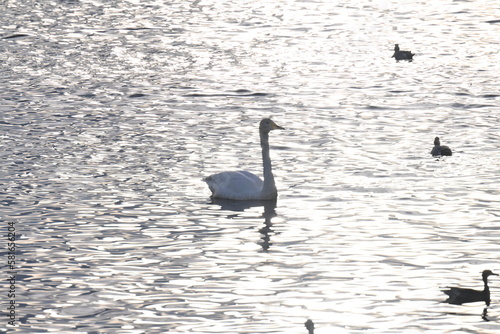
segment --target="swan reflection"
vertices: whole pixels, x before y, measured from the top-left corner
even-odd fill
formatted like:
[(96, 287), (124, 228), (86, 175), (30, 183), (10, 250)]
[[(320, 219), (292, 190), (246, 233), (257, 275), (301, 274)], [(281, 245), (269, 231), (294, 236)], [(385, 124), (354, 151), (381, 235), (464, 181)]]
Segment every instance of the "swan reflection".
[[(258, 243), (264, 252), (268, 251), (272, 244), (271, 240), (271, 236), (274, 232), (272, 228), (272, 218), (278, 215), (276, 213), (277, 200), (254, 200), (248, 201), (232, 200), (217, 198), (211, 198), (211, 204), (215, 204), (220, 206), (222, 210), (225, 210), (237, 212), (241, 212), (254, 207), (263, 207), (264, 209), (262, 216), (264, 219), (264, 225), (259, 230), (261, 237)], [(238, 215), (232, 215), (228, 218), (232, 218)]]

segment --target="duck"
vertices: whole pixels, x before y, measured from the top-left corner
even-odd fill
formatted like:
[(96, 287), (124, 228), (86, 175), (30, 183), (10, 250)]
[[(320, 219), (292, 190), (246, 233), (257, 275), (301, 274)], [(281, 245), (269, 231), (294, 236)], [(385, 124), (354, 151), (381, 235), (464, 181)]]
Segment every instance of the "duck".
[(260, 121), (259, 128), (260, 141), (262, 153), (263, 175), (263, 180), (253, 173), (246, 171), (227, 171), (211, 175), (203, 179), (207, 184), (212, 194), (212, 198), (216, 198), (234, 200), (276, 200), (278, 194), (272, 170), (272, 166), (270, 157), (269, 134), (271, 131), (279, 129), (284, 131), (284, 128), (278, 125), (269, 118), (265, 118)]
[(312, 320), (308, 319), (304, 324), (307, 330), (308, 330), (308, 334), (314, 334), (314, 324)]
[(448, 146), (440, 145), (440, 141), (439, 137), (435, 137), (434, 144), (434, 146), (430, 153), (431, 153), (432, 156), (452, 156), (452, 152), (450, 148)]
[(394, 51), (395, 51), (392, 57), (396, 59), (397, 62), (399, 62), (399, 60), (406, 60), (410, 62), (414, 61), (413, 60), (413, 56), (416, 55), (410, 51), (401, 51), (399, 45), (397, 44), (395, 44)]
[(484, 289), (481, 291), (472, 289), (455, 287), (451, 287), (446, 290), (441, 291), (450, 297), (444, 302), (451, 304), (457, 305), (461, 305), (465, 303), (477, 302), (484, 301), (487, 307), (489, 306), (491, 301), (490, 298), (490, 292), (487, 280), (489, 276), (494, 275), (498, 276), (498, 274), (494, 273), (490, 270), (484, 270), (482, 273), (482, 279), (484, 283)]

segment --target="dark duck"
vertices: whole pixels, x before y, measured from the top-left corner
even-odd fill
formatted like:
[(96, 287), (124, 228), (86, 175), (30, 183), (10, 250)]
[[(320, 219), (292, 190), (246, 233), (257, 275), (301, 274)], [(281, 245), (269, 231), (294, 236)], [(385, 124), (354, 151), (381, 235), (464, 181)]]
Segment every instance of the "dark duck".
[(482, 277), (484, 284), (484, 288), (482, 291), (473, 289), (453, 287), (449, 288), (446, 290), (441, 290), (450, 297), (444, 302), (456, 305), (461, 305), (465, 303), (478, 302), (484, 301), (486, 304), (486, 306), (489, 306), (491, 301), (490, 298), (490, 292), (487, 280), (489, 276), (494, 275), (499, 276), (490, 270), (484, 270), (482, 273)]
[(391, 56), (397, 60), (395, 61), (406, 60), (412, 63), (414, 54), (410, 51), (401, 51), (398, 44), (395, 44), (394, 51), (396, 52)]
[(314, 334), (314, 324), (312, 320), (308, 319), (305, 323), (306, 324), (304, 324), (307, 330), (308, 330), (308, 334)]
[(435, 137), (433, 150), (432, 148), (431, 153), (431, 155), (434, 156), (452, 156), (452, 152), (451, 150), (448, 146), (440, 145), (440, 141), (439, 137)]

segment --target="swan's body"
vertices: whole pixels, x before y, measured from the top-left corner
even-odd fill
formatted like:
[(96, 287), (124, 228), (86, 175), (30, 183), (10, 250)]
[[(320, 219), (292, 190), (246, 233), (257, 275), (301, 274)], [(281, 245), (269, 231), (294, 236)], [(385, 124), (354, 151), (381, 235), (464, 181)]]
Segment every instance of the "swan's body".
[(434, 156), (452, 156), (452, 152), (451, 150), (448, 146), (440, 145), (440, 141), (439, 137), (435, 137), (433, 150), (432, 148), (431, 153), (431, 155)]
[(264, 195), (262, 191), (264, 185), (264, 181), (256, 175), (246, 171), (228, 171), (212, 175), (204, 179), (204, 180), (208, 185), (212, 193), (212, 197), (239, 200), (248, 200), (271, 199), (276, 198), (277, 194), (276, 186), (274, 189), (270, 189), (269, 194)]
[(277, 125), (270, 119), (266, 118), (261, 121), (259, 126), (260, 140), (262, 149), (263, 169), (263, 180), (254, 174), (246, 171), (224, 172), (207, 176), (204, 180), (208, 185), (212, 193), (212, 197), (219, 198), (237, 200), (273, 200), (277, 198), (277, 190), (274, 179), (269, 152), (269, 132), (276, 129), (284, 129)]
[(416, 54), (414, 54), (410, 51), (401, 51), (398, 44), (395, 44), (394, 51), (395, 51), (393, 55), (391, 56), (393, 57), (397, 60), (395, 61), (404, 60), (408, 60), (410, 63), (413, 59), (413, 56)]
[(484, 270), (482, 274), (482, 278), (484, 283), (484, 287), (483, 291), (465, 288), (452, 287), (447, 290), (441, 290), (450, 297), (445, 301), (450, 304), (461, 305), (465, 303), (476, 302), (482, 301), (486, 303), (486, 307), (490, 305), (490, 291), (488, 286), (487, 279), (490, 275), (499, 275), (494, 273), (489, 270)]

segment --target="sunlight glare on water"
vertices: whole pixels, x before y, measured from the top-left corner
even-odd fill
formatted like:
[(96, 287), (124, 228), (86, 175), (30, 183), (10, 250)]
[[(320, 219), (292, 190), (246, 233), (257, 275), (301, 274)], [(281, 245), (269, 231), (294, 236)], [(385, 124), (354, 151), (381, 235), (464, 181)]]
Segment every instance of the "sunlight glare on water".
[[(485, 269), (500, 271), (499, 115), (498, 60), (500, 33), (497, 2), (351, 1), (169, 1), (6, 1), (0, 5), (0, 50), (2, 55), (0, 139), (2, 161), (1, 222), (17, 222), (17, 328), (0, 322), (0, 329), (21, 333), (306, 333), (304, 321), (313, 319), (317, 333), (496, 333), (500, 330), (498, 311), (500, 279), (490, 276), (492, 301), (486, 321), (480, 317), (485, 304), (449, 305), (440, 289), (450, 285), (482, 289), (481, 272)], [(286, 129), (270, 133), (271, 155), (279, 196), (276, 203), (213, 200), (202, 178), (224, 170), (247, 170), (261, 176), (262, 164), (257, 123), (267, 116)], [(451, 157), (430, 156), (435, 136), (454, 150)], [(391, 59), (395, 43), (415, 54), (413, 63)]]

